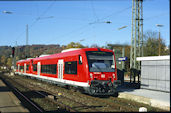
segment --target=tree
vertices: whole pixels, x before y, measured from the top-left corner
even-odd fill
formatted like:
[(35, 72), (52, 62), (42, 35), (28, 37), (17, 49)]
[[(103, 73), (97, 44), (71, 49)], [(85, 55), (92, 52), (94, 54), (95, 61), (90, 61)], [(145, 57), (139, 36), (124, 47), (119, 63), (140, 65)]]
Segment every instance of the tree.
[(166, 55), (168, 54), (166, 50), (166, 46), (165, 42), (163, 38), (160, 38), (160, 41), (158, 38), (158, 33), (156, 32), (151, 31), (147, 31), (144, 35), (144, 56), (158, 56), (159, 54), (159, 42), (160, 44), (160, 55)]
[(84, 46), (78, 42), (77, 43), (73, 42), (69, 43), (66, 47), (67, 49), (72, 48), (84, 48)]
[(167, 56), (168, 55), (170, 55), (170, 45), (169, 43), (168, 47), (165, 48)]
[(12, 58), (8, 58), (7, 60), (7, 64), (6, 64), (8, 68), (11, 68), (12, 64)]
[(6, 63), (6, 58), (3, 54), (3, 56), (1, 56), (1, 62), (0, 60), (1, 64), (1, 65), (5, 65)]
[(20, 60), (19, 59), (19, 56), (16, 56), (16, 61)]

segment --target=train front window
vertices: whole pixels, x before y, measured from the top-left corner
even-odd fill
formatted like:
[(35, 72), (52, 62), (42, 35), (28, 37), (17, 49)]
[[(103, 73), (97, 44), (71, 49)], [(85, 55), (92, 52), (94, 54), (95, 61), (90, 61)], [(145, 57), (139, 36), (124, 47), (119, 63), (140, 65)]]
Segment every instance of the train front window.
[(114, 57), (112, 52), (108, 52), (96, 51), (88, 51), (87, 54), (88, 61), (89, 67), (89, 71), (92, 72), (114, 72), (115, 70), (114, 61)]

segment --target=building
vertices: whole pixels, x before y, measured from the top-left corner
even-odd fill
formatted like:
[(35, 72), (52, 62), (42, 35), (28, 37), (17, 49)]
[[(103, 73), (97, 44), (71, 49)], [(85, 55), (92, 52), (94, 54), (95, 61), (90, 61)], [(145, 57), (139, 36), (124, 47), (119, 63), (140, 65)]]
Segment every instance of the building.
[(170, 55), (166, 56), (157, 56), (141, 57), (137, 57), (136, 61), (141, 61), (141, 88), (151, 89), (154, 90), (158, 90), (168, 92), (170, 92)]

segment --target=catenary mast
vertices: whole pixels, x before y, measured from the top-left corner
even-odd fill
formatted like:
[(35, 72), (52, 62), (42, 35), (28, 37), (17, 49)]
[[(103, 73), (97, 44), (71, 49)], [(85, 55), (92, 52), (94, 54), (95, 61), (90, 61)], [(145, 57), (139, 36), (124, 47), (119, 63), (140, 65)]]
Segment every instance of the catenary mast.
[(132, 0), (132, 25), (131, 40), (131, 44), (130, 59), (130, 68), (133, 69), (138, 69), (139, 71), (140, 67), (140, 62), (138, 62), (136, 61), (136, 57), (144, 56), (143, 55), (143, 0)]

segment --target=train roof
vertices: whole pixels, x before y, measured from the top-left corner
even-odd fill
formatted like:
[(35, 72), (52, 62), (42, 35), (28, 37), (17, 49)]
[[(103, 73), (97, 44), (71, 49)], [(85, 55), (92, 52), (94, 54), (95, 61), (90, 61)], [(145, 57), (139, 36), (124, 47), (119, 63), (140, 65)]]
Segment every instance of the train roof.
[(17, 63), (21, 63), (28, 62), (33, 59), (35, 58), (28, 58), (26, 59), (18, 60)]
[(71, 49), (66, 49), (61, 51), (61, 53), (72, 51), (76, 50), (80, 50), (82, 48), (69, 48)]
[[(31, 58), (35, 61), (46, 59), (49, 58), (47, 59), (52, 59), (58, 57), (63, 57), (72, 55), (76, 55), (86, 51), (100, 51), (113, 52), (112, 50), (101, 48), (72, 48), (64, 50), (60, 53), (58, 53), (50, 55), (39, 57), (35, 58)], [(22, 60), (17, 62), (17, 63), (21, 62), (20, 63), (29, 61), (32, 59), (28, 59), (26, 60)]]

